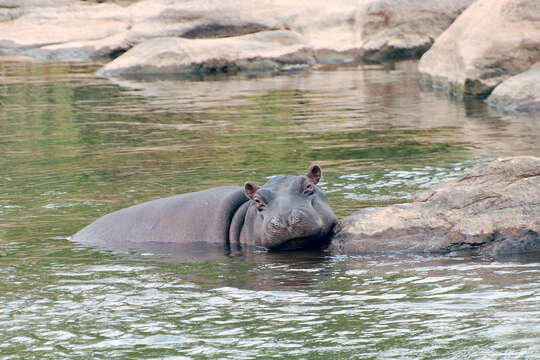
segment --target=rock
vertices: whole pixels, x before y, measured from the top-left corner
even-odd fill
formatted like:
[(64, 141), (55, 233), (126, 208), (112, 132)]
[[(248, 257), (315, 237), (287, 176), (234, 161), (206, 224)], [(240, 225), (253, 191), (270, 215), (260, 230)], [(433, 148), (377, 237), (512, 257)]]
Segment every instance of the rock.
[(277, 70), (289, 67), (305, 66), (314, 62), (313, 56), (300, 53), (304, 46), (301, 37), (291, 31), (277, 30), (227, 38), (209, 39), (159, 38), (145, 41), (100, 69), (97, 74), (101, 76), (135, 75), (140, 74), (161, 74), (178, 73), (176, 74), (235, 72), (242, 70)]
[(530, 70), (509, 78), (496, 87), (486, 101), (490, 105), (500, 108), (506, 111), (511, 111), (535, 113), (540, 112), (540, 64)]
[[(212, 39), (243, 36), (256, 33), (281, 30), (293, 32), (305, 49), (310, 51), (317, 63), (344, 63), (366, 59), (372, 61), (413, 56), (418, 56), (430, 46), (433, 41), (472, 0), (361, 0), (335, 0), (330, 3), (325, 0), (296, 1), (280, 0), (260, 0), (256, 2), (244, 0), (190, 0), (182, 1), (160, 0), (145, 0), (122, 7), (115, 3), (95, 4), (103, 1), (88, 1), (46, 0), (40, 9), (35, 11), (35, 0), (27, 0), (26, 10), (4, 15), (9, 21), (0, 24), (0, 49), (11, 53), (22, 52), (41, 59), (50, 60), (69, 60), (114, 57), (145, 41), (158, 38)], [(267, 36), (261, 36), (261, 48), (267, 48)], [(155, 49), (166, 54), (168, 49)], [(141, 69), (147, 67), (141, 63)]]
[(28, 12), (38, 10), (35, 8), (46, 7), (56, 7), (65, 6), (68, 4), (68, 0), (0, 0), (0, 22), (13, 20), (19, 17)]
[(423, 74), (424, 80), (435, 87), (440, 87), (451, 93), (461, 96), (487, 97), (497, 85), (508, 78), (527, 70), (540, 59), (540, 3), (536, 0), (478, 0), (464, 11), (455, 21), (435, 42), (431, 49), (422, 56), (419, 65), (419, 71)]
[[(418, 0), (366, 1), (360, 5), (356, 2), (347, 0), (333, 2), (331, 8), (326, 1), (295, 2), (276, 0), (265, 4), (257, 3), (239, 11), (229, 3), (201, 2), (183, 2), (173, 11), (167, 11), (165, 16), (172, 20), (166, 22), (178, 23), (180, 17), (202, 22), (177, 35), (201, 40), (193, 42), (174, 40), (149, 40), (104, 67), (98, 74), (102, 76), (116, 76), (128, 73), (175, 73), (242, 70), (279, 70), (296, 65), (309, 65), (315, 63), (346, 63), (361, 59), (380, 60), (396, 57), (406, 57), (420, 54), (429, 47), (435, 36), (441, 33), (471, 0), (432, 2), (426, 3)], [(261, 32), (261, 35), (246, 35), (241, 32), (268, 30), (288, 29), (287, 41), (275, 41), (276, 34), (285, 34), (285, 30)], [(200, 39), (209, 37), (216, 38), (232, 34), (240, 36), (211, 41)]]
[(74, 60), (107, 57), (115, 57), (135, 45), (149, 39), (164, 37), (208, 38), (232, 36), (279, 28), (280, 24), (272, 17), (267, 16), (265, 8), (246, 2), (242, 6), (233, 0), (213, 1), (183, 1), (149, 0), (138, 2), (126, 7), (111, 3), (100, 4), (74, 2), (68, 6), (50, 6), (26, 13), (12, 21), (0, 24), (0, 49), (9, 52), (24, 52), (32, 56), (47, 60)]
[(461, 12), (471, 4), (474, 0), (435, 1), (415, 0), (372, 0), (367, 2), (360, 12), (359, 18), (362, 35), (362, 41), (361, 48), (364, 53), (363, 58), (367, 60), (376, 61), (414, 57), (418, 57), (428, 50), (439, 35), (448, 28)]
[(429, 252), (442, 253), (465, 251), (490, 256), (499, 256), (540, 251), (540, 158), (523, 156), (500, 159), (478, 165), (459, 179), (437, 185), (432, 189), (415, 195), (412, 203), (381, 207), (363, 209), (342, 220), (342, 231), (333, 240), (329, 250), (335, 253), (351, 254), (369, 252)]
[(131, 25), (129, 18), (123, 15), (124, 8), (114, 4), (103, 4), (83, 5), (76, 4), (69, 6), (43, 7), (25, 14), (12, 21), (0, 23), (0, 49), (9, 52), (27, 52), (32, 56), (46, 59), (57, 60), (71, 59), (67, 54), (56, 57), (49, 57), (46, 49), (50, 46), (55, 46), (59, 44), (74, 43), (85, 41), (93, 41), (97, 39), (104, 39), (126, 31)]

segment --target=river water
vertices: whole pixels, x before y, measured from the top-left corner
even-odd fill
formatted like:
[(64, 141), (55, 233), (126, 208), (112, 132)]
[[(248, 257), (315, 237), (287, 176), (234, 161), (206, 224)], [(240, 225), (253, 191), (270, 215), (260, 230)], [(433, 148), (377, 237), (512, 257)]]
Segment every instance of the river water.
[(183, 253), (173, 251), (115, 252), (73, 244), (68, 237), (103, 214), (151, 199), (223, 185), (241, 185), (248, 180), (262, 184), (273, 174), (303, 174), (313, 162), (322, 166), (324, 178), (321, 184), (339, 218), (360, 208), (408, 201), (413, 193), (454, 177), (483, 160), (510, 155), (540, 155), (540, 117), (497, 113), (478, 100), (461, 101), (419, 87), (415, 62), (325, 69), (279, 75), (214, 77), (202, 79), (157, 79), (105, 80), (93, 76), (97, 63), (38, 63), (0, 55), (0, 359), (416, 359), (540, 359), (540, 261), (539, 257), (495, 260), (452, 256), (338, 256), (326, 253), (281, 253), (211, 249)]

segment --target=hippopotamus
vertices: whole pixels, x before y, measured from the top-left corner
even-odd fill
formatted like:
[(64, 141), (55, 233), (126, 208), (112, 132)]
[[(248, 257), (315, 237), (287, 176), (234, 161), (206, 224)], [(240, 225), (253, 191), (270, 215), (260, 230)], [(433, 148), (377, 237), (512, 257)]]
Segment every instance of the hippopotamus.
[(272, 250), (315, 249), (323, 247), (329, 243), (331, 236), (338, 221), (324, 193), (316, 186), (322, 175), (321, 167), (313, 164), (305, 175), (295, 176), (273, 176), (261, 187), (247, 181), (243, 187), (226, 186), (154, 200), (133, 206), (105, 215), (73, 235), (72, 240), (81, 243), (110, 246), (126, 244), (161, 243), (185, 244), (190, 243), (217, 243), (221, 244), (260, 247)]

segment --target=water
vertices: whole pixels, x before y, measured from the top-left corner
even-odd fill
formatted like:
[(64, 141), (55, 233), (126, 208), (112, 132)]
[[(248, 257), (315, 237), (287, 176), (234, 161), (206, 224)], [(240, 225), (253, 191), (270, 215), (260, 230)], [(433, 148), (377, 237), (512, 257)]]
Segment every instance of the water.
[(494, 112), (479, 101), (458, 102), (441, 94), (418, 88), (415, 62), (321, 70), (274, 76), (191, 79), (137, 79), (110, 81), (92, 76), (100, 64), (23, 62), (6, 56), (0, 58), (0, 323), (0, 359), (118, 359), (149, 358), (186, 359), (282, 359), (418, 359), (540, 359), (540, 259), (534, 257), (502, 260), (441, 256), (337, 256), (324, 253), (281, 253), (229, 251), (217, 249), (185, 253), (172, 248), (126, 253), (79, 246), (67, 240), (70, 235), (103, 214), (150, 199), (222, 185), (240, 185), (249, 180), (261, 184), (271, 175), (304, 173), (312, 162), (322, 165), (325, 180), (321, 184), (339, 218), (363, 207), (405, 202), (413, 193), (454, 177), (483, 160), (508, 155), (540, 155), (540, 118)]

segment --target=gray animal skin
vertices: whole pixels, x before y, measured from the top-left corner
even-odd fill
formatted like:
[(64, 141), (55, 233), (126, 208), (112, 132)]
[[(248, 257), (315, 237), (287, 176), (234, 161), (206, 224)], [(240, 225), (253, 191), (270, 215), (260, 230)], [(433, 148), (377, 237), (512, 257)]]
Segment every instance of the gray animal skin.
[(260, 187), (250, 182), (241, 187), (219, 187), (199, 192), (184, 194), (143, 203), (111, 213), (102, 217), (86, 227), (73, 236), (72, 240), (80, 243), (102, 245), (112, 247), (123, 244), (164, 243), (182, 244), (197, 243), (216, 243), (230, 245), (241, 244), (281, 250), (321, 248), (329, 242), (337, 219), (330, 206), (326, 197), (316, 186), (322, 174), (319, 165), (312, 165), (306, 175), (298, 176), (276, 176)]

